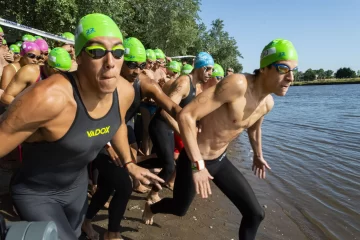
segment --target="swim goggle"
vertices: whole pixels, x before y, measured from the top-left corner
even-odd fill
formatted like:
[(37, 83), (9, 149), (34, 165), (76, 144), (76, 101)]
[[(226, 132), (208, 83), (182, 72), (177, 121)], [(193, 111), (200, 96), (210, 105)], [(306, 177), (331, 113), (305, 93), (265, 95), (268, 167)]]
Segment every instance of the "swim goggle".
[(125, 51), (123, 46), (115, 46), (110, 50), (108, 50), (102, 46), (98, 46), (91, 46), (85, 47), (85, 52), (88, 53), (89, 56), (94, 59), (100, 59), (104, 57), (108, 52), (112, 53), (113, 57), (116, 59), (121, 59), (123, 56)]

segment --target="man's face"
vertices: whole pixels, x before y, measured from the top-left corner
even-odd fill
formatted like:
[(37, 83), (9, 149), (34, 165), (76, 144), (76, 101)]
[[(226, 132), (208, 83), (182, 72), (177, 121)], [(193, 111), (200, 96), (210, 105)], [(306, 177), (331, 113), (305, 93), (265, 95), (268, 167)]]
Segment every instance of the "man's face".
[(23, 56), (23, 58), (25, 62), (25, 64), (37, 64), (40, 59), (42, 58), (40, 52), (40, 50), (32, 50), (28, 52)]
[[(78, 67), (78, 71), (82, 74), (87, 78), (88, 84), (92, 85), (93, 89), (104, 94), (111, 93), (115, 91), (118, 81), (120, 73), (121, 68), (123, 64), (124, 58), (123, 59), (124, 50), (122, 41), (118, 38), (114, 37), (96, 37), (87, 43), (77, 58)], [(104, 52), (107, 50), (112, 52)]]
[(146, 68), (144, 67), (148, 64), (145, 62), (137, 62), (125, 61), (122, 67), (121, 71), (121, 75), (130, 82), (134, 82), (138, 77), (142, 70)]
[(61, 47), (64, 48), (70, 55), (73, 60), (75, 60), (75, 52), (74, 45), (68, 44), (66, 44)]
[(146, 69), (152, 69), (155, 63), (156, 62), (149, 59), (147, 59), (146, 64)]
[(200, 72), (199, 79), (203, 82), (207, 82), (211, 79), (212, 75), (213, 67), (211, 66), (206, 66), (201, 68), (199, 74)]
[(298, 62), (294, 60), (289, 60), (287, 61), (280, 61), (272, 65), (271, 68), (265, 67), (263, 71), (264, 76), (265, 80), (265, 85), (266, 89), (272, 93), (273, 93), (278, 96), (285, 96), (291, 84), (294, 80), (294, 71), (291, 70), (297, 69), (297, 66)]
[(228, 68), (227, 71), (227, 75), (232, 75), (234, 71), (233, 70), (232, 68)]
[(155, 68), (157, 69), (161, 67), (165, 68), (163, 67), (165, 67), (165, 63), (166, 63), (165, 59), (157, 59), (155, 64)]

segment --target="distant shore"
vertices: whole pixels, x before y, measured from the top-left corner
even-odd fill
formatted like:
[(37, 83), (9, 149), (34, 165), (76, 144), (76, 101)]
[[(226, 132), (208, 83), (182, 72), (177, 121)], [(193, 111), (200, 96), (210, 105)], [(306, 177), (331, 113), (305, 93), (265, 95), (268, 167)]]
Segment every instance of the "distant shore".
[(312, 85), (325, 85), (344, 84), (360, 84), (360, 78), (351, 78), (349, 79), (328, 79), (309, 81), (296, 81), (291, 85), (295, 86)]

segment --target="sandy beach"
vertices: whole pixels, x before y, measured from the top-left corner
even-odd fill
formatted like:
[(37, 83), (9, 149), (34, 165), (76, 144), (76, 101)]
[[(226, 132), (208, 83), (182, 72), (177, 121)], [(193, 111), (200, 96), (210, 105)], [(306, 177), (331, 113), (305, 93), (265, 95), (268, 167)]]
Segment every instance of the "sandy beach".
[[(145, 201), (145, 194), (141, 194), (133, 193), (129, 202), (127, 208), (122, 225), (122, 234), (124, 238), (128, 240), (143, 239), (164, 239), (184, 240), (188, 239), (201, 240), (216, 240), (225, 239), (223, 240), (237, 239), (238, 229), (241, 219), (241, 215), (235, 207), (219, 190), (214, 184), (212, 184), (213, 194), (209, 199), (201, 199), (198, 195), (190, 208), (189, 212), (184, 217), (180, 217), (160, 214), (155, 216), (153, 226), (144, 225), (141, 219)], [(257, 179), (250, 171), (241, 170), (252, 186), (261, 204), (265, 208), (266, 214), (265, 219), (260, 226), (256, 239), (265, 240), (286, 240), (299, 240), (308, 239), (296, 224), (290, 218), (291, 213), (283, 210), (279, 203), (281, 201), (271, 189), (269, 185), (264, 181)], [(0, 211), (8, 221), (16, 221), (20, 219), (12, 212), (10, 197), (6, 193), (6, 183), (10, 174), (9, 172), (1, 171), (0, 176), (2, 194), (0, 198)], [(106, 230), (107, 224), (107, 209), (102, 209), (94, 220), (95, 229), (101, 234)], [(165, 188), (161, 195), (161, 197), (172, 196), (172, 192)]]

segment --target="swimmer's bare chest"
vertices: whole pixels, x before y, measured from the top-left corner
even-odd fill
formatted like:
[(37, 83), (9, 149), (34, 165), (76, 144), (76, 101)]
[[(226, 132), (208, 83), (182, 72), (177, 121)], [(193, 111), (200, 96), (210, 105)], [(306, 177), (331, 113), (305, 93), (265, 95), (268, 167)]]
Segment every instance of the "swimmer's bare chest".
[(200, 120), (201, 131), (198, 135), (198, 139), (197, 139), (202, 155), (207, 155), (210, 157), (214, 155), (221, 154), (227, 147), (230, 142), (234, 139), (245, 129), (250, 127), (259, 120), (262, 116), (266, 114), (266, 106), (264, 101), (259, 104), (252, 103), (243, 98), (241, 98), (233, 102), (225, 104)]

